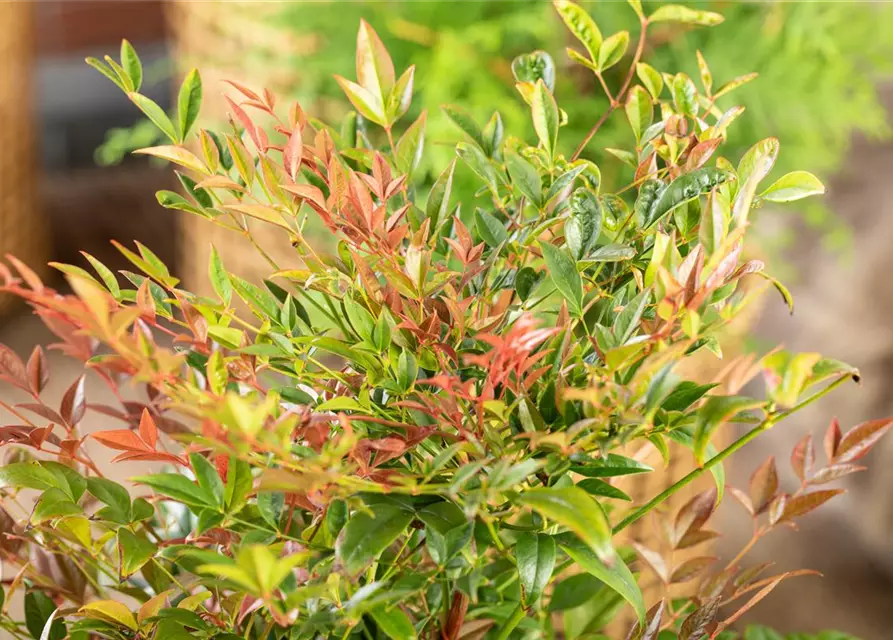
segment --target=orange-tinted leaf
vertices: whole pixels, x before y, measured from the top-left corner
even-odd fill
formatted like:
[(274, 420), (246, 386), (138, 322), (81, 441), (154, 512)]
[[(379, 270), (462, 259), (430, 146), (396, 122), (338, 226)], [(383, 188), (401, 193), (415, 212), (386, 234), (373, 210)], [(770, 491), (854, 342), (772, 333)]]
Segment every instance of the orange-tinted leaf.
[(295, 127), (292, 132), (286, 145), (283, 150), (283, 159), (285, 168), (291, 179), (296, 181), (302, 157), (303, 149), (302, 132), (299, 127)]
[(824, 438), (824, 448), (827, 459), (829, 462), (833, 460), (837, 453), (838, 448), (842, 439), (842, 435), (838, 419), (834, 418), (828, 428)]
[(39, 276), (30, 268), (24, 263), (14, 256), (10, 254), (6, 254), (6, 258), (16, 269), (23, 280), (37, 293), (42, 293), (44, 289), (44, 286)]
[(746, 603), (737, 611), (721, 623), (717, 631), (725, 628), (732, 624), (771, 592), (786, 576), (786, 574), (777, 577), (759, 591)]
[(98, 432), (91, 434), (91, 437), (110, 448), (123, 451), (151, 452), (152, 451), (143, 440), (132, 431), (128, 429), (113, 430)]
[(835, 463), (845, 463), (852, 462), (861, 458), (868, 453), (884, 434), (888, 432), (893, 425), (893, 419), (888, 418), (865, 422), (848, 431), (843, 437), (837, 450), (834, 459)]
[(835, 489), (833, 490), (821, 490), (794, 497), (789, 498), (786, 503), (781, 517), (779, 521), (789, 521), (807, 514), (820, 506), (835, 496), (845, 492), (841, 489)]
[(139, 433), (140, 437), (150, 448), (155, 449), (157, 438), (157, 428), (153, 419), (147, 408), (142, 413), (139, 425)]
[(791, 455), (791, 464), (794, 471), (798, 478), (803, 482), (807, 476), (811, 474), (815, 459), (815, 450), (811, 434), (808, 434), (800, 440), (794, 448)]
[(717, 557), (695, 557), (685, 561), (674, 570), (670, 578), (670, 584), (676, 584), (683, 583), (693, 579), (706, 571), (710, 566), (716, 562)]
[(261, 153), (265, 151), (268, 145), (268, 140), (266, 134), (263, 129), (259, 128), (255, 124), (244, 110), (230, 98), (227, 96), (225, 99), (236, 118), (249, 134), (257, 150)]
[(776, 495), (779, 485), (779, 481), (774, 456), (767, 459), (753, 474), (750, 481), (750, 497), (754, 507), (755, 513), (762, 513), (769, 505)]
[(749, 496), (744, 492), (734, 487), (730, 486), (726, 488), (730, 493), (748, 512), (751, 516), (755, 515), (754, 506)]

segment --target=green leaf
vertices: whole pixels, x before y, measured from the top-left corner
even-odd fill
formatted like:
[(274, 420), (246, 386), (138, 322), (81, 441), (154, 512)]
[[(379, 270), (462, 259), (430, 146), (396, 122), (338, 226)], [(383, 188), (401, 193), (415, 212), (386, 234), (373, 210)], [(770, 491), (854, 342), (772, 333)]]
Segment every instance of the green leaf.
[(421, 160), (424, 146), (424, 137), (427, 112), (423, 111), (417, 120), (411, 125), (407, 129), (397, 144), (396, 154), (399, 170), (410, 176)]
[(122, 524), (131, 522), (132, 507), (129, 493), (126, 488), (119, 484), (104, 478), (92, 477), (87, 479), (87, 489), (89, 493), (101, 502), (107, 505), (110, 511), (106, 515), (117, 516), (121, 518), (110, 518), (117, 521), (123, 520)]
[(634, 335), (639, 326), (642, 316), (650, 301), (651, 297), (651, 289), (646, 289), (628, 302), (620, 313), (616, 317), (612, 328), (617, 341), (618, 346), (623, 345)]
[(652, 467), (627, 457), (612, 453), (604, 457), (588, 461), (575, 461), (570, 470), (587, 477), (612, 477), (649, 472), (653, 471)]
[(550, 91), (554, 91), (555, 75), (555, 66), (552, 57), (545, 51), (538, 50), (527, 54), (522, 54), (516, 57), (512, 62), (512, 70), (514, 77), (517, 82), (528, 82), (534, 85), (538, 79), (542, 79)]
[(636, 71), (637, 75), (654, 100), (659, 97), (663, 88), (663, 79), (660, 73), (649, 64), (639, 62), (636, 66)]
[(759, 196), (763, 199), (772, 202), (789, 202), (815, 195), (821, 195), (825, 193), (825, 187), (817, 177), (807, 171), (794, 171), (783, 176), (774, 183)]
[(575, 485), (588, 493), (588, 494), (628, 501), (633, 501), (630, 496), (618, 488), (608, 483), (597, 478), (585, 478)]
[(606, 585), (621, 595), (625, 600), (631, 604), (640, 622), (644, 621), (646, 614), (643, 596), (635, 579), (623, 561), (618, 555), (614, 556), (612, 565), (604, 564), (591, 549), (580, 541), (566, 535), (560, 535), (557, 541), (559, 545), (578, 566), (599, 579)]
[(505, 161), (513, 186), (533, 204), (538, 208), (541, 208), (543, 204), (542, 181), (534, 165), (529, 162), (519, 155), (514, 153), (510, 153), (506, 155)]
[(557, 141), (560, 117), (557, 105), (554, 98), (542, 80), (538, 80), (534, 88), (531, 106), (533, 123), (537, 136), (550, 158), (554, 158), (557, 148)]
[(213, 497), (216, 502), (219, 506), (223, 506), (224, 502), (224, 484), (217, 471), (216, 467), (204, 456), (196, 453), (189, 454), (189, 460), (198, 482), (200, 488), (207, 494)]
[(390, 92), (395, 83), (395, 74), (393, 62), (384, 45), (375, 31), (365, 20), (361, 20), (357, 36), (356, 55), (356, 70), (358, 83), (363, 87), (382, 101)]
[(601, 204), (596, 196), (589, 189), (580, 187), (574, 192), (569, 200), (570, 217), (565, 224), (565, 240), (573, 256), (578, 260), (587, 257), (596, 244), (601, 232), (603, 216)]
[(705, 26), (714, 26), (724, 22), (724, 17), (717, 13), (707, 11), (695, 10), (681, 5), (671, 4), (659, 7), (649, 18), (649, 22), (677, 22)]
[(557, 583), (552, 593), (548, 607), (548, 611), (562, 611), (578, 607), (586, 602), (603, 587), (602, 581), (590, 573), (577, 573), (566, 578)]
[(97, 70), (110, 80), (124, 92), (127, 93), (130, 89), (126, 86), (124, 82), (114, 71), (101, 61), (94, 57), (88, 57), (84, 60), (87, 64)]
[(646, 213), (647, 217), (642, 225), (647, 228), (653, 225), (674, 209), (708, 192), (715, 187), (732, 179), (732, 174), (728, 171), (712, 167), (703, 167), (690, 173), (681, 175), (671, 182), (660, 194)]
[(127, 94), (129, 99), (155, 124), (157, 128), (169, 138), (172, 142), (176, 143), (179, 141), (179, 137), (173, 124), (162, 108), (152, 100), (133, 91)]
[(386, 126), (388, 121), (384, 112), (384, 105), (381, 98), (358, 84), (340, 76), (336, 75), (335, 79), (353, 106), (364, 118), (381, 126)]
[(17, 489), (26, 488), (44, 491), (53, 488), (58, 488), (58, 479), (37, 462), (19, 462), (7, 464), (0, 468), (0, 487), (4, 488), (9, 487)]
[(568, 254), (548, 242), (541, 242), (540, 245), (548, 272), (557, 289), (567, 301), (569, 310), (578, 317), (582, 315), (582, 306), (583, 296), (582, 281), (574, 262)]
[(504, 125), (501, 116), (498, 112), (494, 112), (487, 124), (485, 126), (482, 133), (485, 144), (484, 152), (490, 157), (495, 157), (499, 156), (499, 150), (504, 134)]
[(260, 492), (257, 498), (257, 506), (262, 518), (275, 529), (278, 530), (285, 499), (284, 493), (280, 492)]
[(643, 87), (636, 85), (630, 90), (625, 107), (626, 114), (637, 141), (640, 141), (643, 133), (651, 125), (653, 118), (653, 108), (651, 96)]
[(397, 375), (397, 380), (400, 387), (403, 391), (408, 391), (412, 386), (416, 380), (418, 375), (418, 364), (414, 355), (408, 350), (403, 350), (398, 360)]
[(763, 401), (741, 396), (710, 396), (699, 410), (696, 419), (694, 435), (694, 450), (695, 456), (699, 463), (703, 463), (705, 459), (706, 448), (714, 431), (724, 423), (741, 413), (762, 407)]
[(224, 266), (216, 247), (211, 244), (211, 258), (208, 267), (208, 275), (211, 280), (211, 285), (217, 295), (224, 303), (228, 305), (233, 296), (233, 285), (229, 278), (229, 273)]
[(683, 114), (691, 117), (695, 117), (699, 109), (699, 104), (697, 100), (697, 89), (692, 79), (686, 73), (679, 73), (672, 77), (669, 87), (673, 96), (674, 105), (677, 111)]
[(496, 196), (497, 190), (497, 179), (494, 167), (491, 162), (477, 146), (461, 142), (456, 145), (457, 155), (484, 181), (492, 193)]
[(137, 536), (122, 526), (117, 532), (119, 561), (119, 571), (122, 579), (129, 577), (145, 565), (157, 552), (157, 547), (148, 540)]
[(536, 533), (527, 533), (519, 536), (515, 548), (515, 555), (524, 601), (529, 607), (538, 602), (550, 580), (554, 569), (556, 549), (555, 543), (552, 537), (544, 534)]
[(192, 69), (185, 77), (179, 91), (178, 100), (178, 121), (180, 137), (180, 141), (184, 141), (198, 117), (201, 108), (203, 89), (200, 75), (197, 69)]
[(148, 476), (139, 476), (131, 479), (134, 483), (145, 484), (158, 493), (191, 506), (212, 507), (215, 503), (213, 496), (184, 476), (179, 474), (169, 473), (161, 473)]
[(711, 384), (700, 385), (692, 381), (683, 381), (678, 384), (662, 403), (661, 408), (666, 411), (684, 411), (687, 409), (717, 385)]
[(568, 528), (590, 547), (602, 561), (611, 564), (617, 557), (612, 545), (612, 529), (607, 517), (599, 502), (595, 500), (583, 490), (577, 487), (557, 488), (553, 487), (531, 489), (521, 493), (515, 501), (518, 504), (531, 507), (542, 515)]
[[(30, 591), (25, 594), (24, 603), (25, 625), (32, 637), (36, 640), (43, 640), (43, 633), (48, 621), (53, 617), (57, 607), (51, 598), (42, 592), (36, 591)], [(49, 640), (62, 640), (66, 635), (66, 629), (62, 619), (55, 619), (52, 624), (48, 636)]]
[(460, 107), (452, 105), (442, 105), (442, 110), (447, 116), (478, 148), (482, 152), (486, 151), (486, 142), (482, 131), (471, 115), (464, 109)]
[(414, 640), (417, 636), (415, 629), (411, 621), (407, 615), (402, 609), (395, 605), (389, 607), (386, 605), (380, 605), (369, 610), (368, 614), (372, 617), (380, 631), (393, 640)]
[(414, 518), (413, 511), (399, 503), (381, 503), (374, 506), (374, 516), (364, 512), (355, 513), (341, 531), (335, 545), (335, 556), (349, 575), (356, 575), (404, 532)]
[(573, 35), (585, 46), (593, 61), (597, 61), (602, 43), (602, 35), (596, 23), (581, 6), (569, 0), (555, 0), (554, 5), (560, 16)]
[(129, 41), (124, 39), (121, 44), (121, 64), (131, 83), (133, 91), (139, 91), (142, 84), (143, 74), (142, 66), (139, 58), (135, 50)]
[(80, 608), (78, 612), (87, 617), (104, 621), (114, 625), (126, 627), (134, 631), (138, 629), (137, 621), (127, 606), (120, 602), (109, 600), (92, 602)]
[(120, 286), (116, 277), (110, 269), (97, 259), (91, 255), (85, 252), (80, 252), (90, 263), (112, 295), (117, 298), (121, 294)]
[(495, 216), (484, 210), (479, 208), (475, 210), (475, 225), (479, 235), (489, 247), (493, 248), (497, 247), (507, 240), (508, 233), (503, 224)]
[(446, 219), (449, 211), (449, 203), (456, 161), (453, 159), (447, 167), (440, 175), (432, 186), (426, 201), (425, 211), (427, 218), (431, 220), (430, 225), (432, 233), (438, 229)]
[(615, 65), (623, 58), (628, 48), (630, 36), (628, 31), (620, 31), (605, 39), (599, 50), (598, 59), (598, 69), (602, 71), (606, 70)]
[(82, 508), (70, 499), (68, 495), (60, 489), (56, 488), (52, 488), (44, 492), (41, 496), (31, 514), (30, 521), (33, 524), (40, 524), (44, 522), (61, 516), (74, 515), (82, 513)]
[(526, 301), (536, 286), (540, 283), (543, 278), (543, 273), (539, 272), (528, 266), (519, 270), (516, 275), (514, 284), (516, 292), (522, 301)]

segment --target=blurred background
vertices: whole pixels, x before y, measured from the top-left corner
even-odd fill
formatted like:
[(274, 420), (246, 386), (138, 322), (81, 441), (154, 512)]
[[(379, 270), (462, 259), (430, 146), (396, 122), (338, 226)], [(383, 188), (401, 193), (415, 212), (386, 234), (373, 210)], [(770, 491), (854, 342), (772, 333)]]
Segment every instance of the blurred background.
[[(415, 113), (428, 108), (429, 153), (422, 174), (444, 165), (455, 135), (438, 108), (444, 102), (462, 103), (484, 122), (497, 106), (509, 133), (527, 134), (527, 110), (513, 88), (510, 66), (513, 56), (540, 48), (552, 53), (558, 67), (557, 95), (571, 118), (565, 140), (579, 139), (606, 106), (588, 74), (569, 67), (563, 54), (567, 33), (545, 1), (240, 2), (163, 0), (0, 0), (0, 254), (12, 253), (36, 268), (52, 260), (82, 264), (80, 249), (123, 268), (109, 240), (139, 240), (153, 249), (189, 287), (204, 287), (209, 240), (225, 255), (241, 255), (234, 239), (184, 213), (179, 217), (155, 204), (154, 191), (173, 187), (169, 171), (128, 155), (130, 150), (155, 143), (154, 133), (119, 90), (83, 62), (85, 57), (115, 54), (122, 37), (137, 47), (146, 69), (145, 94), (168, 108), (182, 70), (199, 66), (205, 82), (205, 116), (211, 120), (224, 118), (222, 78), (230, 78), (295, 99), (314, 114), (336, 117), (346, 109), (331, 74), (353, 77), (354, 39), (360, 16), (372, 22), (400, 67), (417, 64)], [(726, 155), (735, 158), (757, 140), (772, 135), (783, 141), (777, 174), (796, 168), (815, 172), (828, 183), (828, 197), (807, 207), (759, 212), (756, 250), (791, 287), (799, 309), (792, 319), (775, 299), (768, 299), (744, 347), (759, 350), (779, 342), (794, 350), (817, 350), (862, 368), (863, 386), (837, 393), (745, 450), (729, 473), (740, 486), (763, 457), (775, 454), (782, 469), (793, 444), (810, 428), (818, 435), (836, 414), (845, 426), (893, 412), (893, 277), (893, 146), (888, 123), (893, 91), (888, 85), (893, 68), (893, 3), (847, 2), (798, 3), (786, 2), (739, 3), (724, 1), (693, 3), (725, 14), (727, 22), (713, 29), (656, 28), (644, 59), (658, 68), (697, 74), (696, 49), (704, 53), (718, 84), (755, 70), (761, 76), (732, 96), (748, 110), (735, 125)], [(802, 531), (781, 533), (755, 550), (751, 561), (776, 560), (781, 568), (810, 567), (825, 573), (825, 579), (803, 578), (784, 584), (749, 617), (788, 632), (838, 628), (871, 640), (891, 637), (893, 609), (893, 441), (874, 452), (870, 472), (850, 484), (848, 493), (811, 517)], [(24, 354), (48, 336), (24, 308), (0, 297), (0, 341)], [(615, 165), (601, 151), (626, 134), (625, 120), (615, 116), (589, 150), (608, 183)], [(624, 2), (605, 2), (588, 8), (609, 33), (632, 23), (633, 15)], [(750, 533), (728, 507), (719, 552), (733, 551)], [(237, 265), (226, 263), (250, 279), (255, 266), (249, 259)]]

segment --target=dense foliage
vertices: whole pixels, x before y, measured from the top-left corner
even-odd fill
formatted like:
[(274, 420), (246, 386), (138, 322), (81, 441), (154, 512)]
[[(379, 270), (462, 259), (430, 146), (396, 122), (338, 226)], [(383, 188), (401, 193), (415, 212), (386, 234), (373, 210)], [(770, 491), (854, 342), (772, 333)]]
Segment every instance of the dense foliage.
[[(741, 255), (750, 212), (761, 203), (797, 200), (824, 191), (814, 175), (795, 170), (762, 187), (780, 151), (776, 138), (759, 141), (734, 163), (717, 152), (742, 109), (719, 110), (715, 101), (741, 84), (714, 77), (700, 54), (698, 81), (642, 62), (648, 29), (668, 23), (710, 27), (721, 15), (668, 4), (647, 15), (636, 0), (629, 3), (640, 31), (605, 34), (578, 4), (557, 0), (554, 8), (580, 44), (568, 54), (602, 85), (610, 101), (569, 156), (561, 152), (567, 115), (555, 100), (555, 62), (542, 50), (520, 56), (512, 63), (518, 94), (529, 111), (536, 142), (506, 135), (498, 113), (483, 126), (458, 106), (443, 107), (465, 137), (426, 195), (409, 181), (425, 151), (426, 111), (394, 135), (412, 105), (414, 68), (398, 73), (376, 32), (364, 21), (357, 36), (356, 79), (336, 78), (355, 109), (335, 130), (292, 105), (232, 82), (229, 131), (194, 130), (203, 91), (198, 71), (186, 76), (173, 116), (139, 93), (143, 72), (136, 52), (125, 41), (120, 60), (88, 61), (121, 88), (170, 141), (140, 152), (176, 164), (183, 192), (159, 191), (158, 202), (250, 237), (257, 224), (273, 225), (293, 241), (294, 263), (270, 265), (270, 278), (255, 284), (226, 271), (226, 256), (213, 251), (208, 269), (216, 297), (191, 295), (147, 247), (117, 247), (136, 269), (117, 276), (90, 255), (92, 270), (61, 264), (74, 293), (52, 291), (14, 257), (2, 271), (3, 289), (27, 299), (61, 341), (59, 347), (111, 387), (121, 406), (90, 403), (78, 378), (55, 407), (43, 398), (50, 372), (40, 346), (27, 360), (0, 348), (0, 377), (29, 398), (2, 406), (15, 420), (1, 429), (8, 461), (0, 470), (4, 564), (19, 567), (4, 596), (25, 591), (25, 621), (0, 616), (0, 625), (16, 637), (195, 638), (436, 638), (459, 640), (535, 637), (738, 638), (731, 625), (783, 580), (809, 571), (763, 576), (768, 566), (746, 567), (745, 554), (769, 531), (790, 525), (840, 492), (820, 486), (861, 469), (856, 463), (891, 426), (891, 420), (872, 421), (843, 432), (833, 420), (824, 437), (825, 465), (817, 465), (811, 437), (800, 441), (790, 459), (801, 486), (784, 490), (772, 458), (755, 471), (747, 491), (726, 487), (722, 462), (739, 448), (858, 373), (841, 362), (778, 350), (734, 359), (714, 381), (698, 378), (702, 354), (719, 351), (722, 330), (756, 294), (741, 281), (765, 279), (791, 301), (783, 286)], [(753, 540), (727, 564), (697, 551), (717, 536), (706, 524), (725, 493), (733, 495), (754, 518)], [(579, 157), (610, 119), (626, 119), (632, 141), (612, 156), (637, 167), (631, 184), (603, 184), (600, 167)], [(661, 472), (642, 464), (639, 452), (652, 449), (684, 459), (692, 471), (654, 496), (628, 496), (624, 476)], [(91, 456), (96, 444), (117, 451), (116, 462), (156, 462), (132, 490), (105, 477)], [(331, 256), (304, 240), (307, 217), (318, 217), (338, 243)], [(662, 525), (656, 541), (625, 541), (618, 533), (648, 514)], [(479, 190), (460, 203), (453, 194), (453, 174), (460, 162), (478, 176)], [(716, 485), (670, 511), (664, 503), (708, 471)], [(88, 410), (125, 426), (83, 434), (80, 426)], [(711, 443), (731, 422), (745, 425), (743, 435), (722, 449)], [(766, 391), (755, 399), (738, 392), (761, 372)], [(610, 623), (624, 609), (639, 621), (628, 634)], [(626, 59), (632, 53), (615, 87), (606, 75)], [(745, 640), (774, 635), (751, 628)]]

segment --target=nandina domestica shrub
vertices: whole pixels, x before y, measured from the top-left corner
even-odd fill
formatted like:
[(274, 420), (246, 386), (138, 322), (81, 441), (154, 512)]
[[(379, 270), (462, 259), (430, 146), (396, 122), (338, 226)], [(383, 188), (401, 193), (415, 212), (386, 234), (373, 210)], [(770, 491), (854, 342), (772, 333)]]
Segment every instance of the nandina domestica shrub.
[[(716, 152), (741, 109), (717, 106), (734, 85), (714, 90), (707, 62), (699, 57), (701, 87), (685, 74), (660, 72), (642, 61), (648, 26), (667, 21), (710, 27), (721, 16), (668, 4), (647, 15), (631, 1), (642, 28), (631, 54), (626, 31), (603, 37), (595, 21), (575, 3), (557, 0), (554, 7), (586, 52), (568, 51), (601, 82), (611, 102), (569, 158), (556, 145), (566, 117), (553, 94), (554, 64), (543, 51), (520, 57), (513, 66), (520, 98), (529, 105), (536, 143), (505, 136), (498, 114), (483, 128), (458, 107), (444, 107), (467, 137), (428, 194), (417, 193), (411, 175), (426, 147), (424, 113), (395, 140), (394, 128), (413, 100), (413, 67), (398, 75), (376, 32), (364, 22), (357, 37), (357, 80), (337, 79), (356, 110), (337, 130), (307, 115), (298, 104), (279, 109), (274, 96), (231, 83), (231, 131), (191, 133), (203, 94), (198, 72), (186, 76), (173, 118), (139, 92), (143, 69), (126, 41), (118, 60), (93, 61), (171, 140), (141, 152), (177, 164), (183, 193), (159, 192), (159, 202), (248, 236), (256, 224), (274, 225), (295, 245), (293, 264), (271, 264), (269, 279), (254, 284), (226, 271), (226, 256), (213, 251), (209, 267), (215, 298), (191, 295), (147, 247), (119, 248), (137, 270), (117, 276), (90, 255), (91, 269), (61, 264), (74, 293), (52, 291), (14, 257), (2, 271), (3, 289), (25, 298), (61, 341), (58, 347), (111, 387), (121, 406), (89, 403), (82, 377), (72, 382), (58, 407), (43, 400), (50, 370), (39, 346), (25, 362), (9, 349), (0, 349), (0, 378), (31, 398), (2, 406), (15, 420), (1, 429), (8, 462), (0, 469), (4, 565), (18, 567), (3, 596), (24, 592), (25, 620), (13, 620), (5, 608), (0, 623), (14, 637), (143, 639), (443, 638), (608, 637), (612, 617), (625, 608), (639, 621), (619, 638), (737, 638), (733, 623), (783, 580), (809, 571), (764, 576), (765, 566), (747, 567), (745, 554), (764, 534), (795, 521), (840, 492), (817, 487), (861, 469), (856, 463), (891, 426), (889, 419), (864, 423), (845, 432), (833, 420), (824, 438), (825, 463), (819, 466), (809, 436), (790, 456), (801, 486), (784, 490), (772, 458), (754, 472), (748, 492), (725, 487), (724, 460), (801, 408), (858, 375), (853, 367), (812, 354), (772, 353), (735, 359), (715, 381), (698, 380), (696, 363), (703, 351), (719, 352), (721, 331), (755, 295), (743, 278), (764, 278), (790, 300), (784, 287), (741, 256), (750, 210), (763, 202), (786, 202), (824, 191), (807, 172), (789, 173), (763, 189), (780, 147), (772, 137), (757, 143), (735, 165)], [(706, 524), (727, 492), (755, 519), (753, 540), (729, 563), (689, 552), (717, 536)], [(608, 118), (626, 116), (632, 133), (630, 146), (611, 153), (637, 167), (626, 185), (602, 185), (598, 165), (577, 158)], [(634, 500), (618, 485), (628, 474), (661, 473), (626, 455), (632, 446), (690, 458), (692, 472), (654, 496)], [(133, 478), (134, 490), (106, 478), (89, 453), (96, 444), (118, 451), (116, 462), (155, 462), (155, 472)], [(318, 216), (337, 241), (331, 256), (308, 244), (301, 233), (307, 216)], [(622, 544), (618, 533), (648, 514), (662, 524), (660, 540)], [(472, 202), (454, 203), (451, 180), (460, 169), (477, 175), (481, 188)], [(670, 512), (665, 501), (708, 472), (716, 485)], [(79, 426), (88, 410), (125, 425), (82, 435)], [(721, 449), (710, 442), (729, 423), (745, 424), (743, 435)], [(629, 64), (621, 86), (610, 88), (602, 73), (619, 64)], [(760, 372), (766, 384), (760, 398), (738, 394)], [(656, 579), (662, 587), (646, 599), (641, 586)], [(678, 584), (696, 585), (678, 598)]]

